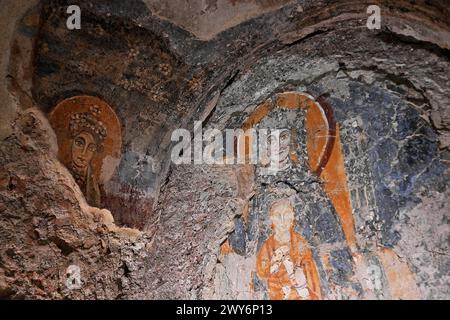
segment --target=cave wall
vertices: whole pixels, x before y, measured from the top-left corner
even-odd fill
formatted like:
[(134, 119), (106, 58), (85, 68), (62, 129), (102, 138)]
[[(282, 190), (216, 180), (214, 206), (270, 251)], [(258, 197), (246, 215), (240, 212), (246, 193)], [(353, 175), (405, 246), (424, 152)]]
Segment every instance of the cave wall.
[[(3, 39), (2, 73), (1, 170), (1, 234), (2, 238), (0, 296), (12, 298), (227, 298), (264, 299), (276, 297), (275, 290), (258, 270), (261, 249), (271, 242), (270, 206), (276, 200), (289, 198), (294, 212), (293, 233), (306, 244), (310, 269), (318, 270), (314, 280), (320, 299), (448, 299), (448, 263), (449, 87), (449, 9), (445, 2), (381, 1), (383, 29), (370, 31), (365, 27), (367, 3), (359, 1), (199, 1), (183, 12), (173, 12), (172, 1), (163, 7), (152, 1), (70, 1), (82, 8), (82, 30), (68, 30), (65, 25), (67, 0), (8, 3), (7, 35)], [(103, 184), (102, 211), (89, 206), (69, 171), (58, 160), (58, 140), (48, 120), (56, 105), (68, 98), (83, 95), (94, 96), (109, 104), (121, 125), (120, 160), (110, 179)], [(204, 127), (221, 129), (254, 126), (296, 129), (297, 160), (287, 172), (269, 179), (261, 175), (257, 166), (174, 165), (170, 160), (171, 134), (175, 128), (193, 129), (193, 120), (204, 120)], [(308, 128), (317, 125), (297, 102), (298, 97), (330, 108), (337, 129), (332, 157), (318, 173), (311, 164), (314, 160), (307, 143), (316, 136)], [(84, 284), (81, 290), (66, 290), (67, 266), (80, 265)], [(271, 104), (270, 112), (264, 111), (264, 105)], [(248, 7), (250, 14), (239, 14)]]
[[(138, 290), (145, 269), (142, 263), (145, 259), (145, 245), (152, 239), (135, 229), (119, 228), (114, 224), (114, 220), (109, 211), (89, 206), (76, 183), (68, 171), (56, 158), (57, 148), (56, 138), (50, 125), (44, 115), (36, 108), (31, 108), (19, 115), (12, 123), (12, 133), (3, 141), (0, 149), (1, 161), (0, 181), (1, 185), (0, 191), (1, 231), (2, 243), (0, 259), (1, 263), (0, 297), (19, 299), (84, 299), (88, 298), (107, 299), (116, 299), (126, 296), (132, 296)], [(80, 277), (74, 278), (70, 270), (74, 267), (79, 268)]]

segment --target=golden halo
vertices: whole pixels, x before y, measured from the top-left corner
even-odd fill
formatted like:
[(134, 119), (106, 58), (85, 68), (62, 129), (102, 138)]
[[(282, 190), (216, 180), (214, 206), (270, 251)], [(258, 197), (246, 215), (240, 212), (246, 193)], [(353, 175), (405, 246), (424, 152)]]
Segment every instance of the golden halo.
[(100, 183), (104, 183), (110, 179), (120, 161), (121, 146), (122, 142), (121, 129), (120, 121), (111, 107), (105, 101), (93, 96), (75, 96), (66, 99), (57, 104), (52, 110), (49, 115), (49, 121), (56, 134), (58, 143), (58, 158), (64, 165), (69, 166), (71, 162), (71, 155), (72, 137), (69, 128), (69, 122), (72, 115), (77, 113), (90, 112), (92, 107), (96, 107), (100, 112), (98, 118), (106, 128), (106, 137), (103, 143), (103, 149), (97, 152), (91, 162), (92, 172)]

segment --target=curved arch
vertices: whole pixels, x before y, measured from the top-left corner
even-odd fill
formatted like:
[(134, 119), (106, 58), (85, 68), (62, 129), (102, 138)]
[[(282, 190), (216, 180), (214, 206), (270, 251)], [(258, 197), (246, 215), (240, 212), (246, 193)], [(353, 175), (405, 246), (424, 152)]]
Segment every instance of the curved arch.
[[(298, 109), (306, 109), (307, 148), (308, 162), (311, 171), (318, 175), (324, 184), (324, 190), (330, 199), (339, 217), (346, 240), (352, 252), (356, 251), (357, 245), (351, 201), (344, 164), (344, 160), (341, 143), (339, 135), (339, 128), (334, 118), (332, 107), (326, 101), (323, 97), (315, 99), (310, 95), (306, 93), (292, 92), (285, 92), (277, 95), (274, 104), (270, 99), (257, 107), (253, 113), (249, 115), (243, 126), (244, 131), (251, 128), (260, 122), (275, 108)], [(295, 153), (291, 150), (291, 160), (298, 161)]]

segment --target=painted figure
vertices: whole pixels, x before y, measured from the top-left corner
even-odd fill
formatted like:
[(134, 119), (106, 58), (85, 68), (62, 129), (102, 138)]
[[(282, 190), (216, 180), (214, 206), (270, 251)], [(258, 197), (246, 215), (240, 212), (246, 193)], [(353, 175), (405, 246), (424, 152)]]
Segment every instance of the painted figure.
[(71, 163), (68, 168), (71, 172), (77, 183), (84, 194), (88, 203), (93, 206), (99, 207), (101, 202), (99, 185), (95, 176), (92, 171), (91, 162), (96, 153), (101, 151), (103, 147), (103, 143), (108, 132), (102, 122), (98, 119), (99, 113), (99, 108), (92, 107), (89, 112), (76, 113), (71, 116), (69, 124), (69, 128), (72, 139), (71, 146)]
[(104, 187), (113, 175), (121, 157), (121, 124), (113, 109), (105, 101), (93, 96), (73, 96), (58, 103), (49, 114), (49, 120), (55, 132), (58, 143), (58, 158), (70, 172), (83, 193), (88, 204), (97, 207), (103, 207), (108, 195)]
[(267, 280), (269, 294), (269, 298), (275, 300), (316, 300), (321, 298), (319, 277), (311, 251), (305, 239), (294, 230), (294, 211), (290, 202), (287, 198), (273, 202), (269, 210), (269, 217), (272, 224), (273, 233), (265, 242), (262, 246), (257, 257), (257, 273), (260, 278)]
[[(267, 163), (263, 163), (263, 165), (267, 166), (275, 172), (275, 173), (279, 170), (283, 171), (290, 167), (290, 144), (291, 140), (290, 131), (286, 129), (282, 129), (284, 130), (280, 130), (279, 136), (269, 135), (267, 143), (267, 154), (268, 158)], [(275, 154), (271, 153), (275, 152)]]

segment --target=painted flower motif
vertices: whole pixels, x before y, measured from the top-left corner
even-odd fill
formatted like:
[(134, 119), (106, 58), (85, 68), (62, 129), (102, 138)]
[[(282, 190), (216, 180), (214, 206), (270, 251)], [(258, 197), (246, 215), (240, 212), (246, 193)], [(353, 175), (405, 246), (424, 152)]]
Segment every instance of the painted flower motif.
[(159, 65), (159, 71), (164, 75), (167, 77), (171, 75), (172, 73), (172, 66), (170, 64), (164, 63)]

